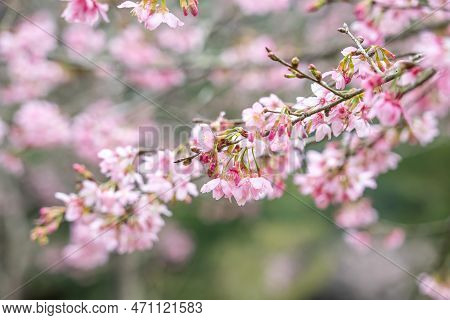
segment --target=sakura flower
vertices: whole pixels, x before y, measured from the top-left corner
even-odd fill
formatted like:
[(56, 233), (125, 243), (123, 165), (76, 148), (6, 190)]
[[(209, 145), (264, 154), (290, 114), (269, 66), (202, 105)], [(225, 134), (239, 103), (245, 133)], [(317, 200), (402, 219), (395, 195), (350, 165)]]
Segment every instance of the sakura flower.
[(125, 1), (117, 7), (120, 8), (132, 8), (132, 13), (136, 15), (139, 22), (144, 24), (146, 28), (150, 30), (154, 30), (160, 26), (163, 23), (167, 24), (169, 27), (174, 28), (180, 27), (184, 25), (184, 23), (171, 13), (165, 5), (157, 7), (154, 11), (150, 2), (142, 1), (140, 3), (136, 3), (131, 1)]
[(400, 120), (402, 113), (402, 108), (399, 101), (394, 98), (389, 94), (384, 93), (379, 95), (375, 101), (372, 107), (372, 114), (375, 114), (380, 121), (381, 124), (385, 126), (395, 126)]
[(201, 189), (201, 193), (208, 193), (212, 191), (212, 195), (215, 200), (220, 200), (222, 197), (229, 198), (232, 196), (232, 189), (231, 184), (227, 181), (220, 178), (216, 178), (203, 185)]
[(261, 129), (264, 127), (265, 123), (265, 115), (264, 108), (259, 102), (252, 104), (254, 105), (250, 108), (244, 109), (242, 113), (242, 117), (246, 124), (246, 126)]
[(383, 36), (380, 30), (375, 26), (371, 23), (366, 21), (355, 21), (351, 26), (351, 27), (356, 33), (364, 38), (366, 43), (369, 45), (381, 45), (383, 42)]
[(216, 138), (210, 126), (204, 124), (200, 124), (194, 128), (192, 132), (193, 138), (193, 144), (198, 147), (201, 151), (206, 152), (207, 152), (211, 151), (214, 147)]
[(304, 100), (304, 104), (309, 107), (313, 107), (324, 106), (333, 101), (336, 97), (333, 93), (324, 88), (318, 84), (314, 82), (311, 86), (311, 89), (315, 97), (311, 97), (307, 98)]
[(430, 143), (438, 136), (439, 132), (438, 126), (438, 122), (434, 113), (430, 111), (420, 116), (414, 117), (410, 123), (410, 127), (409, 129), (412, 135), (412, 140), (418, 140), (422, 146), (426, 145)]
[(64, 202), (66, 206), (66, 210), (65, 217), (67, 221), (75, 221), (82, 217), (83, 211), (83, 202), (81, 198), (74, 194), (67, 195), (67, 194), (60, 193), (56, 193), (55, 198), (60, 200)]
[(325, 120), (325, 116), (323, 113), (319, 113), (315, 115), (314, 115), (312, 119), (312, 124), (310, 128), (310, 132), (316, 131), (315, 138), (316, 142), (320, 142), (321, 141), (326, 137), (328, 137), (328, 139), (331, 139), (332, 130)]
[(175, 189), (171, 182), (165, 178), (157, 175), (147, 175), (148, 179), (148, 183), (142, 187), (144, 191), (148, 192), (153, 193), (163, 201), (166, 202), (170, 202), (173, 198), (175, 193)]
[(266, 108), (273, 111), (281, 109), (285, 104), (284, 103), (279, 97), (274, 94), (272, 94), (268, 97), (264, 97), (259, 100), (260, 103)]
[(359, 138), (364, 138), (369, 136), (371, 127), (369, 121), (370, 120), (369, 115), (369, 108), (364, 102), (360, 102), (352, 111), (351, 121), (349, 121), (348, 127), (348, 131), (352, 131), (354, 129), (356, 133)]
[(181, 201), (185, 201), (190, 202), (190, 196), (196, 197), (198, 196), (198, 192), (197, 188), (195, 184), (189, 181), (189, 177), (185, 176), (179, 176), (174, 179), (175, 196), (176, 200)]
[(67, 22), (74, 23), (83, 23), (91, 25), (95, 25), (99, 20), (99, 19), (103, 19), (105, 22), (109, 22), (109, 20), (106, 13), (109, 7), (108, 4), (99, 3), (97, 0), (70, 0), (66, 8), (62, 14), (62, 16)]
[(259, 200), (266, 196), (268, 194), (273, 192), (273, 189), (271, 184), (266, 178), (260, 177), (256, 177), (254, 178), (248, 178), (244, 179), (240, 182), (240, 186), (246, 185), (248, 186), (249, 196), (254, 200)]
[(330, 72), (326, 72), (323, 74), (323, 78), (325, 78), (329, 76), (335, 81), (335, 85), (336, 89), (341, 90), (345, 89), (347, 82), (343, 75), (338, 71), (328, 71)]
[(99, 152), (97, 156), (101, 159), (100, 166), (101, 172), (112, 179), (114, 181), (123, 185), (131, 184), (135, 182), (142, 183), (142, 178), (139, 173), (134, 170), (133, 164), (137, 157), (139, 152), (137, 148), (134, 148), (130, 146), (125, 147), (118, 147), (114, 150), (104, 149)]
[(158, 235), (165, 223), (163, 216), (170, 216), (171, 213), (166, 206), (156, 203), (151, 203), (147, 197), (141, 197), (139, 201), (133, 207), (134, 218), (131, 221), (136, 223), (123, 224), (120, 227), (117, 234), (117, 242), (118, 244), (116, 249), (119, 254), (130, 253), (136, 251), (148, 250), (153, 247), (154, 243), (158, 240)]
[(334, 136), (338, 136), (346, 129), (349, 118), (350, 113), (347, 108), (344, 104), (340, 104), (332, 109), (329, 116), (331, 125), (331, 128)]
[(82, 183), (82, 187), (79, 193), (79, 195), (83, 200), (84, 205), (88, 207), (91, 207), (96, 203), (99, 190), (96, 182), (89, 180), (84, 180)]

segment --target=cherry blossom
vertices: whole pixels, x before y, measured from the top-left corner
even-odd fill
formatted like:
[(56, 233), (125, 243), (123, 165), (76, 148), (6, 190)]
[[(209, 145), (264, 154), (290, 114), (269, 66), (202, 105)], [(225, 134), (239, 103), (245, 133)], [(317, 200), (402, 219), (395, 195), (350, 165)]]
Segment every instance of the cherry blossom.
[(150, 30), (154, 30), (159, 27), (162, 23), (167, 24), (169, 27), (174, 28), (180, 27), (184, 25), (184, 23), (171, 13), (164, 3), (163, 5), (159, 6), (153, 6), (151, 2), (145, 1), (141, 1), (140, 3), (136, 3), (131, 1), (125, 1), (117, 7), (120, 8), (132, 8), (132, 13), (137, 16), (139, 22), (144, 24), (145, 27)]
[(66, 8), (62, 14), (62, 16), (67, 22), (74, 23), (83, 23), (91, 25), (95, 25), (101, 19), (108, 23), (109, 21), (107, 14), (109, 6), (105, 3), (101, 3), (96, 0), (69, 0)]
[[(357, 21), (349, 27), (345, 24), (338, 30), (355, 43), (343, 49), (340, 61), (321, 70), (313, 65), (305, 65), (302, 57), (286, 61), (269, 49), (281, 44), (265, 35), (252, 35), (212, 58), (204, 40), (212, 36), (197, 26), (177, 30), (184, 24), (168, 8), (165, 1), (124, 1), (118, 8), (128, 8), (147, 29), (154, 30), (162, 24), (170, 26), (150, 34), (144, 28), (131, 25), (107, 40), (103, 31), (91, 27), (101, 19), (107, 21), (108, 5), (94, 0), (71, 0), (62, 16), (69, 22), (85, 23), (71, 25), (64, 30), (63, 37), (68, 46), (88, 57), (105, 58), (105, 69), (120, 73), (126, 83), (141, 89), (163, 92), (191, 81), (191, 56), (204, 55), (216, 68), (205, 67), (201, 76), (215, 84), (233, 84), (237, 92), (279, 89), (283, 100), (274, 94), (242, 103), (236, 114), (241, 114), (241, 119), (231, 119), (223, 112), (215, 119), (197, 119), (188, 139), (171, 149), (149, 149), (138, 147), (137, 123), (127, 118), (127, 110), (136, 102), (131, 99), (119, 107), (103, 100), (84, 109), (71, 111), (73, 122), (53, 103), (36, 99), (47, 95), (79, 69), (105, 81), (74, 57), (60, 60), (55, 40), (40, 33), (33, 39), (27, 22), (0, 34), (0, 57), (6, 65), (7, 83), (0, 90), (1, 99), (8, 104), (23, 103), (12, 115), (11, 122), (0, 122), (0, 140), (4, 149), (0, 150), (0, 164), (12, 172), (22, 172), (25, 168), (20, 153), (31, 149), (72, 146), (78, 155), (91, 161), (98, 176), (79, 163), (73, 166), (79, 178), (74, 192), (54, 194), (61, 206), (42, 208), (31, 237), (42, 244), (65, 222), (71, 227), (70, 243), (64, 250), (70, 266), (87, 270), (105, 264), (112, 253), (122, 254), (151, 249), (163, 234), (158, 251), (168, 263), (184, 263), (192, 253), (194, 245), (188, 233), (163, 229), (170, 212), (168, 207), (177, 202), (191, 203), (196, 198), (222, 200), (241, 206), (258, 201), (283, 197), (291, 176), (300, 193), (311, 197), (319, 209), (336, 206), (335, 223), (344, 231), (344, 241), (361, 252), (368, 251), (379, 237), (385, 249), (393, 250), (401, 246), (407, 237), (403, 229), (389, 227), (380, 237), (377, 233), (378, 214), (365, 194), (367, 189), (376, 189), (378, 176), (397, 167), (400, 160), (394, 149), (402, 143), (429, 144), (438, 134), (438, 120), (448, 113), (449, 46), (443, 29), (439, 35), (426, 31), (410, 46), (417, 52), (396, 55), (389, 51), (386, 36), (403, 29), (424, 16), (424, 8), (388, 8), (405, 2), (401, 1), (358, 2), (355, 12)], [(233, 3), (246, 15), (260, 15), (287, 10), (292, 1), (260, 1), (246, 0)], [(448, 284), (440, 277), (424, 275), (422, 281), (444, 293)], [(297, 97), (283, 89), (298, 88), (299, 80), (311, 85), (312, 94)], [(199, 14), (198, 0), (181, 0), (180, 4), (184, 14)], [(51, 32), (56, 32), (56, 25), (44, 16), (37, 17)], [(203, 88), (197, 96), (208, 101), (208, 88)], [(129, 90), (117, 92), (120, 100), (129, 98)], [(308, 6), (315, 10), (329, 3), (325, 1)], [(281, 47), (281, 53), (295, 51), (295, 47)], [(250, 63), (262, 70), (242, 70)], [(423, 293), (437, 298), (431, 291), (421, 287)], [(107, 94), (116, 89), (106, 82)], [(421, 3), (407, 1), (406, 5), (417, 6)]]

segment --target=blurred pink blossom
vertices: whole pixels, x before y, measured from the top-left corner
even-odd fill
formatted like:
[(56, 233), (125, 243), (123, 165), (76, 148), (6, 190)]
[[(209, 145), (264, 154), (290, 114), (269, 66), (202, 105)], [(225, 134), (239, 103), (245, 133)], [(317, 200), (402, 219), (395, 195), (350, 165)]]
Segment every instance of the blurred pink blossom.
[(11, 128), (11, 138), (16, 146), (20, 148), (25, 148), (29, 147), (38, 148), (45, 148), (68, 144), (70, 137), (69, 124), (68, 120), (60, 111), (58, 105), (45, 101), (36, 101), (29, 101), (21, 107), (14, 117), (13, 125)]
[(61, 16), (68, 22), (73, 23), (84, 23), (90, 25), (95, 25), (101, 19), (108, 23), (109, 21), (107, 13), (109, 6), (105, 3), (101, 3), (96, 0), (65, 0), (68, 1), (67, 6), (63, 12)]
[(67, 45), (70, 49), (67, 50), (68, 55), (77, 60), (84, 59), (80, 55), (90, 58), (94, 57), (102, 51), (104, 47), (106, 39), (105, 33), (101, 30), (96, 30), (89, 25), (81, 24), (72, 24), (65, 29), (63, 34), (63, 38)]
[(172, 263), (177, 264), (182, 264), (186, 262), (192, 255), (195, 248), (195, 244), (193, 240), (191, 235), (186, 231), (175, 225), (171, 224), (164, 228), (160, 235), (160, 239), (158, 243), (158, 247), (160, 252), (164, 259)]

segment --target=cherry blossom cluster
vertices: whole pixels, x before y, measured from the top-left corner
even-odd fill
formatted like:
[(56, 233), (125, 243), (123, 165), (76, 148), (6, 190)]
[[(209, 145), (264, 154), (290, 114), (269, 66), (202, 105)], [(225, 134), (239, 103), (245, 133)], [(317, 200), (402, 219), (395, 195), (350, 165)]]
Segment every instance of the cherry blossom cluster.
[(82, 23), (92, 25), (94, 25), (98, 23), (100, 19), (104, 20), (105, 22), (109, 22), (107, 14), (109, 7), (108, 3), (102, 3), (101, 1), (93, 0), (68, 0), (68, 4), (62, 14), (62, 16), (67, 22), (74, 23)]
[[(398, 34), (408, 27), (414, 22), (432, 17), (430, 20), (440, 21), (444, 21), (450, 17), (450, 6), (447, 0), (428, 0), (424, 1), (414, 0), (362, 0), (355, 3), (353, 11), (357, 20), (350, 26), (354, 31), (363, 36), (367, 44), (383, 44), (387, 36)], [(345, 2), (340, 0), (315, 0), (308, 2), (307, 9), (310, 11), (315, 11), (329, 4), (340, 2)]]
[[(240, 89), (265, 88), (296, 86), (296, 80), (307, 80), (312, 92), (289, 103), (272, 94), (243, 109), (241, 119), (230, 119), (222, 112), (216, 120), (196, 119), (190, 140), (174, 150), (143, 150), (136, 148), (137, 136), (130, 123), (112, 109), (108, 102), (100, 101), (76, 116), (71, 124), (56, 104), (39, 99), (68, 78), (59, 65), (47, 58), (55, 46), (55, 38), (28, 32), (29, 24), (24, 23), (12, 31), (0, 34), (0, 58), (6, 62), (13, 84), (0, 92), (4, 101), (24, 103), (9, 124), (0, 122), (0, 141), (9, 132), (8, 142), (16, 150), (53, 147), (73, 143), (77, 154), (93, 162), (98, 158), (103, 180), (98, 180), (82, 165), (73, 166), (80, 178), (76, 192), (69, 194), (57, 193), (56, 198), (63, 202), (63, 206), (43, 208), (31, 237), (44, 245), (65, 220), (71, 224), (70, 243), (65, 250), (71, 265), (83, 269), (90, 269), (104, 264), (112, 252), (123, 254), (152, 248), (170, 212), (167, 206), (176, 201), (189, 202), (200, 193), (209, 194), (216, 200), (226, 199), (240, 206), (259, 200), (279, 198), (285, 194), (287, 182), (291, 176), (301, 194), (312, 198), (319, 209), (336, 206), (335, 223), (345, 231), (345, 242), (363, 252), (373, 245), (376, 234), (372, 227), (378, 222), (378, 213), (365, 194), (366, 189), (374, 189), (379, 175), (396, 168), (401, 158), (393, 150), (402, 143), (426, 145), (439, 136), (438, 119), (448, 115), (450, 82), (450, 48), (447, 28), (440, 33), (422, 32), (406, 54), (395, 55), (384, 45), (386, 38), (440, 7), (437, 19), (448, 19), (448, 4), (438, 1), (382, 1), (360, 1), (355, 8), (357, 21), (349, 26), (345, 24), (338, 30), (353, 41), (354, 45), (343, 49), (341, 59), (332, 70), (322, 70), (295, 57), (288, 62), (267, 48), (276, 46), (270, 38), (261, 36), (223, 52), (219, 57), (223, 69), (217, 68), (208, 78), (214, 83), (221, 83), (228, 78), (238, 81)], [(200, 29), (184, 28), (174, 35), (170, 29), (160, 30), (155, 39), (163, 49), (147, 45), (143, 28), (129, 26), (107, 43), (104, 32), (91, 28), (101, 19), (107, 21), (108, 4), (95, 0), (70, 0), (63, 14), (67, 22), (77, 22), (65, 30), (63, 38), (71, 47), (88, 58), (103, 54), (105, 45), (113, 61), (121, 63), (126, 80), (141, 88), (164, 91), (184, 83), (186, 76), (164, 49), (183, 54), (203, 45), (204, 34)], [(125, 1), (118, 8), (128, 8), (147, 29), (153, 30), (164, 23), (173, 29), (184, 24), (169, 11), (165, 0), (144, 0), (139, 2)], [(291, 1), (247, 1), (235, 1), (244, 13), (259, 15), (287, 9)], [(420, 285), (423, 293), (435, 298), (448, 295), (448, 279), (424, 275)], [(405, 230), (395, 228), (382, 235), (385, 249), (397, 249), (405, 240)], [(24, 170), (14, 152), (1, 151), (0, 163), (14, 171)], [(269, 72), (241, 72), (240, 67), (250, 62), (265, 66), (271, 61), (275, 62)], [(185, 14), (197, 15), (199, 2), (195, 0), (182, 0), (180, 4)], [(32, 17), (51, 30), (55, 27), (42, 14)], [(168, 259), (183, 260), (193, 248), (186, 248), (185, 253), (173, 252)], [(314, 10), (336, 1), (314, 1), (309, 9)], [(204, 176), (208, 177), (199, 187), (194, 182)], [(226, 68), (238, 69), (236, 78)], [(23, 66), (31, 63), (37, 67), (30, 70)]]
[[(105, 99), (87, 103), (85, 108), (71, 118), (63, 105), (53, 102), (52, 94), (71, 80), (77, 72), (92, 72), (86, 59), (104, 59), (104, 68), (122, 73), (128, 82), (139, 87), (156, 91), (164, 91), (180, 85), (185, 82), (185, 75), (182, 70), (174, 67), (175, 62), (173, 55), (185, 53), (199, 48), (203, 44), (204, 34), (200, 29), (195, 27), (184, 28), (177, 33), (162, 30), (154, 36), (160, 47), (149, 45), (142, 29), (136, 26), (130, 26), (118, 35), (108, 40), (105, 32), (86, 24), (76, 23), (68, 25), (60, 34), (66, 46), (65, 52), (57, 49), (57, 27), (49, 13), (42, 11), (31, 15), (28, 20), (21, 20), (14, 28), (0, 33), (0, 60), (5, 71), (0, 88), (0, 97), (2, 104), (8, 107), (0, 120), (0, 164), (3, 169), (15, 175), (23, 175), (25, 168), (24, 161), (28, 151), (35, 149), (44, 149), (66, 147), (73, 147), (77, 155), (94, 163), (98, 161), (97, 154), (102, 148), (113, 148), (123, 145), (137, 146), (140, 134), (135, 128), (144, 125), (151, 125), (148, 112), (140, 107), (132, 112), (126, 106), (118, 105)], [(91, 73), (95, 77), (104, 80), (104, 74)], [(140, 117), (130, 117), (133, 112), (141, 113)], [(66, 51), (68, 57), (62, 57)]]
[[(181, 20), (171, 13), (167, 5), (166, 0), (142, 0), (137, 2), (129, 1), (125, 1), (118, 6), (118, 8), (126, 8), (131, 9), (131, 13), (137, 17), (138, 21), (144, 25), (147, 29), (152, 30), (157, 29), (162, 23), (166, 24), (173, 29), (185, 25)], [(68, 3), (61, 16), (69, 23), (80, 23), (92, 25), (96, 25), (101, 20), (109, 22), (107, 14), (109, 8), (109, 4), (96, 0), (68, 0)], [(180, 6), (185, 16), (191, 15), (196, 17), (199, 12), (199, 0), (180, 0)]]
[[(139, 2), (126, 1), (119, 5), (118, 8), (130, 8), (132, 13), (137, 17), (138, 21), (144, 25), (147, 29), (152, 30), (157, 29), (162, 23), (166, 24), (172, 28), (182, 27), (184, 24), (181, 20), (171, 13), (166, 4), (166, 0), (143, 0)], [(199, 4), (198, 0), (181, 0), (180, 5), (186, 17), (190, 12), (193, 16), (197, 16), (199, 11)]]
[[(356, 46), (343, 49), (343, 58), (336, 69), (323, 73), (312, 64), (304, 71), (299, 66), (299, 59), (295, 57), (288, 63), (267, 48), (269, 58), (287, 68), (286, 78), (306, 79), (312, 82), (312, 96), (298, 97), (293, 104), (285, 103), (275, 95), (263, 98), (242, 112), (242, 120), (226, 119), (224, 112), (214, 121), (196, 120), (189, 143), (173, 151), (165, 150), (137, 159), (142, 150), (130, 147), (99, 152), (101, 172), (110, 180), (104, 183), (97, 182), (89, 171), (79, 165), (75, 167), (82, 177), (77, 194), (57, 194), (57, 198), (65, 202), (65, 207), (44, 208), (32, 237), (46, 243), (48, 234), (55, 231), (63, 219), (73, 223), (74, 245), (91, 229), (93, 238), (105, 230), (112, 236), (105, 245), (98, 245), (104, 253), (98, 255), (100, 263), (105, 260), (105, 254), (111, 251), (122, 253), (146, 249), (152, 246), (163, 223), (162, 217), (169, 214), (165, 204), (174, 201), (188, 202), (199, 194), (193, 180), (203, 172), (210, 178), (200, 189), (200, 193), (212, 193), (212, 198), (234, 200), (240, 207), (251, 201), (281, 197), (285, 189), (285, 182), (292, 173), (301, 193), (312, 197), (319, 208), (342, 204), (336, 216), (336, 223), (352, 233), (347, 242), (370, 244), (370, 235), (366, 229), (378, 219), (369, 201), (362, 198), (366, 188), (376, 188), (376, 176), (396, 167), (400, 157), (391, 151), (402, 141), (427, 143), (432, 140), (437, 129), (433, 120), (422, 126), (420, 135), (427, 134), (427, 139), (413, 138), (418, 134), (410, 124), (422, 120), (423, 110), (410, 101), (407, 108), (403, 99), (435, 76), (435, 69), (420, 64), (421, 56), (415, 54), (401, 60), (382, 46), (363, 47), (361, 38), (355, 37), (345, 25), (339, 30), (354, 39)], [(386, 247), (393, 248), (400, 246), (404, 237), (402, 230), (393, 230), (385, 239)], [(333, 137), (342, 137), (340, 141), (327, 142), (323, 151), (305, 150), (311, 145)], [(439, 98), (432, 93), (435, 104), (426, 106), (441, 106)], [(141, 205), (146, 207), (142, 214), (138, 209)]]
[(64, 203), (64, 207), (42, 208), (31, 237), (44, 245), (48, 240), (48, 235), (56, 231), (63, 221), (71, 222), (71, 240), (65, 251), (69, 257), (71, 265), (79, 268), (88, 269), (104, 264), (112, 251), (121, 254), (150, 249), (158, 238), (158, 234), (165, 223), (164, 217), (172, 215), (165, 204), (173, 199), (188, 202), (198, 194), (197, 187), (190, 181), (200, 174), (193, 163), (189, 166), (174, 163), (175, 152), (167, 150), (140, 157), (141, 152), (137, 148), (127, 147), (119, 147), (113, 150), (105, 149), (99, 153), (101, 171), (107, 180), (103, 182), (97, 180), (83, 165), (75, 164), (74, 169), (80, 176), (77, 193), (66, 194), (56, 193), (55, 197)]

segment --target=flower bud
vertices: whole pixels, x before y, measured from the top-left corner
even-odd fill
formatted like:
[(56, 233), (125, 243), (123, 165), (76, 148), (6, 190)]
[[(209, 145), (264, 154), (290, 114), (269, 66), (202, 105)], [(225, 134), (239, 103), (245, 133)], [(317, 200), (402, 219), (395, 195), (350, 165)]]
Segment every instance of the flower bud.
[(268, 54), (268, 56), (271, 60), (275, 61), (279, 61), (278, 57), (267, 47), (266, 46), (266, 50)]
[(321, 81), (322, 79), (322, 73), (314, 66), (316, 65), (310, 64), (308, 68), (309, 68), (310, 73), (317, 79), (315, 80)]

